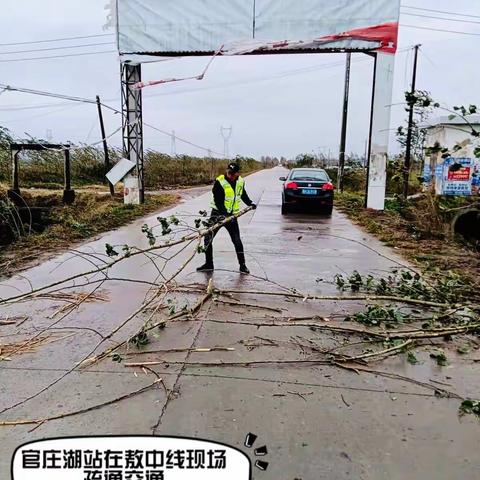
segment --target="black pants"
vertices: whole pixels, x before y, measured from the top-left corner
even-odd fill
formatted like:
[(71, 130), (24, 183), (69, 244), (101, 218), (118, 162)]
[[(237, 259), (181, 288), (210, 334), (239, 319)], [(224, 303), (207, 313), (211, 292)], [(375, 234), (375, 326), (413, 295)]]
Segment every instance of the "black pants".
[[(244, 249), (240, 234), (238, 220), (235, 218), (223, 226), (228, 232), (234, 245), (238, 260), (240, 265), (245, 265), (245, 260)], [(206, 262), (209, 264), (213, 264), (213, 240), (215, 236), (220, 229), (219, 229), (205, 236), (205, 244)], [(212, 226), (216, 223), (226, 218), (216, 210), (212, 210), (210, 221)]]

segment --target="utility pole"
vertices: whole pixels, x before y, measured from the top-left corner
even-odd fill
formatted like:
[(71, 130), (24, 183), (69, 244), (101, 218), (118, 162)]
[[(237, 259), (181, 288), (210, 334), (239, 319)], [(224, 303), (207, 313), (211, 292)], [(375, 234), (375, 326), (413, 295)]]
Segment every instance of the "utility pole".
[(364, 159), (363, 166), (365, 170), (367, 168), (368, 158), (368, 137), (365, 141)]
[(212, 181), (214, 178), (214, 159), (211, 150), (208, 150), (208, 157), (210, 160), (210, 168), (211, 170), (210, 177)]
[(345, 155), (346, 145), (347, 131), (348, 115), (349, 93), (350, 80), (351, 64), (351, 53), (348, 51), (346, 59), (345, 82), (343, 109), (342, 129), (341, 133), (340, 152), (339, 157), (338, 176), (337, 185), (340, 192), (343, 192), (343, 183), (345, 167)]
[(403, 196), (405, 200), (407, 199), (409, 190), (409, 182), (411, 166), (411, 157), (413, 129), (413, 122), (415, 103), (414, 99), (416, 90), (417, 65), (418, 61), (418, 52), (421, 45), (416, 45), (414, 48), (415, 52), (414, 57), (413, 75), (411, 89), (411, 95), (409, 113), (408, 127), (406, 145), (406, 150), (403, 177)]
[(223, 127), (223, 125), (220, 129), (220, 132), (223, 138), (224, 142), (224, 158), (228, 160), (230, 156), (229, 151), (229, 142), (233, 132), (233, 127)]
[(175, 130), (172, 130), (171, 141), (171, 155), (172, 157), (176, 157), (177, 152), (176, 151), (176, 135)]
[[(105, 130), (100, 98), (97, 94), (96, 100), (99, 118), (100, 127), (104, 152), (104, 165), (105, 175), (110, 169), (110, 164), (108, 147)], [(114, 186), (109, 182), (110, 195), (113, 197), (114, 195)]]

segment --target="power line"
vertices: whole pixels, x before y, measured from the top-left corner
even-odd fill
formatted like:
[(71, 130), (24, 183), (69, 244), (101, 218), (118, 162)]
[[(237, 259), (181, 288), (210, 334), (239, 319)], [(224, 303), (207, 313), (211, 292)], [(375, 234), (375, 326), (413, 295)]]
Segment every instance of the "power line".
[(438, 29), (434, 28), (417, 26), (404, 24), (400, 24), (400, 26), (405, 27), (418, 29), (448, 33), (460, 34), (464, 35), (475, 36), (480, 36), (480, 33), (467, 32), (457, 31), (442, 29)]
[(434, 9), (423, 8), (412, 6), (407, 5), (403, 5), (402, 8), (406, 8), (416, 10), (425, 11), (429, 12), (440, 13), (457, 16), (461, 16), (471, 18), (480, 18), (480, 16), (471, 14), (465, 14), (454, 12), (449, 11), (445, 11)]
[(55, 108), (38, 114), (20, 118), (15, 118), (11, 120), (2, 120), (2, 123), (10, 124), (15, 123), (22, 122), (22, 123), (39, 118), (45, 117), (55, 113), (58, 113), (69, 109), (75, 107), (80, 106), (80, 104), (74, 105), (69, 105)]
[(76, 57), (80, 56), (91, 55), (111, 53), (117, 53), (117, 50), (110, 50), (108, 51), (86, 52), (84, 53), (70, 54), (54, 56), (34, 57), (30, 58), (14, 59), (4, 60), (0, 60), (0, 63), (5, 63), (16, 62), (27, 61), (40, 60), (51, 59), (71, 57)]
[[(1, 106), (0, 111), (11, 112), (40, 109), (67, 105), (70, 102), (60, 102), (56, 103), (53, 103), (41, 104), (26, 106), (17, 106), (13, 105), (13, 106), (2, 107)], [(7, 90), (9, 89), (4, 89)]]
[(15, 91), (23, 93), (62, 99), (64, 100), (68, 100), (86, 103), (96, 104), (95, 100), (67, 95), (43, 91), (32, 89), (22, 88), (0, 83), (0, 87), (8, 91)]
[[(96, 100), (85, 98), (59, 94), (37, 90), (18, 87), (11, 86), (4, 84), (0, 84), (0, 89), (3, 88), (4, 90), (13, 91), (24, 93), (61, 99), (73, 101), (82, 103), (97, 104)], [(176, 140), (194, 147), (206, 152), (213, 151), (210, 149), (199, 145), (182, 138), (175, 135)], [(174, 136), (171, 133), (167, 132), (145, 122), (143, 122), (145, 126), (147, 126), (171, 138)], [(116, 113), (121, 113), (121, 111), (109, 105), (102, 102), (101, 105), (110, 110)], [(222, 154), (214, 152), (216, 155), (221, 156)]]
[(72, 40), (92, 38), (96, 38), (100, 37), (111, 36), (115, 34), (98, 34), (96, 35), (78, 36), (70, 37), (58, 38), (47, 40), (41, 40), (21, 42), (9, 43), (4, 43), (0, 44), (0, 47), (9, 46), (26, 45), (31, 44), (44, 43), (48, 43), (52, 42)]
[(480, 21), (474, 21), (470, 20), (458, 19), (448, 18), (430, 15), (416, 14), (414, 13), (402, 12), (402, 15), (406, 15), (411, 16), (425, 18), (434, 19), (438, 19), (448, 21), (459, 22), (463, 23), (476, 24), (480, 24)]
[[(281, 72), (275, 75), (262, 78), (257, 78), (231, 82), (216, 86), (198, 88), (148, 95), (144, 95), (144, 98), (152, 98), (162, 96), (166, 96), (188, 93), (202, 92), (207, 91), (246, 85), (269, 81), (316, 71), (332, 69), (344, 65), (344, 62), (334, 62), (336, 63), (326, 64), (318, 66), (307, 67), (290, 71)], [(367, 61), (370, 59), (367, 58), (363, 59), (355, 59), (354, 62), (358, 63)]]
[(80, 45), (76, 45), (56, 47), (52, 47), (39, 49), (27, 50), (21, 50), (6, 52), (0, 52), (0, 55), (6, 55), (24, 53), (42, 52), (45, 51), (60, 50), (74, 48), (78, 48), (95, 46), (106, 45), (115, 45), (115, 42), (102, 42), (100, 43), (93, 43)]
[[(222, 155), (221, 153), (214, 151), (211, 149), (206, 148), (175, 135), (175, 139), (181, 142), (189, 145), (199, 149), (206, 152), (210, 152), (215, 154), (221, 157)], [(173, 136), (172, 134), (166, 131), (160, 129), (152, 125), (145, 122), (143, 122), (144, 125), (157, 131), (172, 138)]]
[[(289, 71), (281, 72), (276, 75), (271, 77), (248, 80), (226, 84), (215, 87), (211, 87), (182, 91), (177, 93), (187, 93), (222, 88), (228, 88), (233, 86), (254, 83), (287, 76), (305, 73), (312, 71), (335, 68), (344, 64), (344, 61), (325, 64), (317, 66), (306, 67)], [(95, 103), (93, 100), (85, 98), (66, 95), (43, 91), (11, 86), (0, 82), (0, 87), (8, 91), (15, 91), (65, 100), (90, 103)], [(0, 108), (0, 111), (8, 111), (23, 110), (50, 107), (61, 106), (61, 104), (49, 104), (40, 105)], [(145, 95), (145, 98), (176, 94), (174, 93), (166, 93), (164, 94)], [(362, 59), (356, 58), (353, 62), (366, 62), (368, 58)], [(408, 50), (403, 48), (399, 53)], [(112, 108), (107, 105), (102, 104), (107, 108)], [(117, 98), (112, 98), (111, 101), (117, 100)]]

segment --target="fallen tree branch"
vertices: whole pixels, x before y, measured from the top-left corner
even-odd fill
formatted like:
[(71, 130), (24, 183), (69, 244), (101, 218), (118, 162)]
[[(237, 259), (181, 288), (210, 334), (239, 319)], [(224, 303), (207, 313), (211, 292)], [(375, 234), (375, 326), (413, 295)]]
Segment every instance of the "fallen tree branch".
[[(125, 260), (133, 257), (160, 250), (167, 249), (180, 244), (196, 240), (199, 240), (223, 227), (226, 224), (244, 215), (253, 209), (248, 207), (236, 214), (230, 216), (210, 227), (183, 237), (181, 239), (169, 241), (159, 245), (154, 245), (148, 248), (134, 251), (130, 253), (103, 265), (89, 271), (73, 275), (45, 286), (34, 289), (26, 293), (22, 293), (8, 298), (0, 298), (0, 305), (27, 299), (45, 291), (72, 281), (79, 278), (100, 273), (110, 269), (117, 264)], [(107, 276), (104, 280), (108, 280)]]
[(408, 377), (398, 374), (389, 372), (381, 371), (370, 369), (368, 367), (355, 365), (351, 366), (344, 364), (335, 363), (335, 365), (340, 367), (346, 369), (354, 371), (358, 374), (359, 372), (363, 372), (381, 376), (388, 378), (400, 380), (420, 386), (431, 390), (443, 396), (450, 398), (454, 398), (464, 400), (464, 398), (456, 393), (445, 390), (437, 387), (437, 386)]
[(235, 351), (235, 348), (227, 347), (199, 347), (195, 348), (179, 348), (160, 350), (131, 351), (125, 352), (124, 356), (130, 356), (151, 354), (160, 353), (181, 353), (185, 352), (196, 353), (204, 353), (220, 351), (229, 352)]
[(410, 331), (390, 332), (386, 335), (387, 338), (392, 339), (401, 339), (403, 338), (420, 339), (437, 338), (452, 335), (467, 333), (480, 329), (480, 323), (475, 323), (463, 326), (439, 329), (427, 330), (414, 330)]
[(256, 291), (247, 291), (241, 290), (237, 291), (229, 290), (216, 290), (215, 293), (222, 294), (242, 294), (268, 296), (277, 296), (289, 298), (297, 298), (305, 301), (309, 300), (322, 301), (389, 301), (394, 302), (420, 305), (439, 308), (448, 308), (452, 306), (450, 304), (434, 302), (406, 297), (396, 296), (379, 295), (331, 296), (318, 296), (306, 294), (306, 295), (292, 293), (280, 292)]
[(162, 379), (156, 379), (153, 383), (136, 391), (106, 402), (83, 409), (72, 412), (57, 415), (41, 419), (33, 420), (24, 420), (4, 421), (0, 422), (0, 427), (9, 426), (41, 424), (51, 421), (70, 417), (86, 413), (92, 411), (100, 409), (133, 397), (141, 394), (149, 390), (157, 384), (162, 383)]
[(205, 295), (191, 308), (185, 311), (182, 311), (168, 318), (171, 321), (182, 317), (187, 315), (190, 316), (194, 316), (202, 307), (212, 296), (214, 291), (212, 278), (208, 283)]
[(183, 365), (186, 367), (246, 367), (262, 365), (287, 365), (304, 364), (321, 365), (332, 364), (332, 361), (322, 360), (315, 360), (268, 360), (256, 361), (234, 362), (194, 362), (172, 361), (162, 360), (149, 362), (127, 363), (124, 364), (125, 367), (141, 367), (145, 365), (151, 366), (167, 364), (170, 365)]
[(245, 325), (256, 327), (305, 327), (314, 329), (325, 330), (342, 333), (349, 333), (368, 336), (385, 340), (389, 338), (388, 336), (382, 333), (374, 332), (363, 329), (357, 329), (327, 324), (316, 323), (298, 322), (293, 321), (289, 322), (252, 322), (227, 320), (206, 319), (207, 322), (224, 324)]
[(260, 305), (236, 302), (232, 302), (220, 300), (215, 300), (214, 303), (231, 306), (235, 306), (251, 308), (264, 310), (271, 311), (277, 313), (282, 313), (282, 309), (278, 308), (276, 308)]
[[(369, 353), (347, 358), (346, 361), (355, 361), (368, 359), (376, 357), (382, 357), (390, 355), (390, 354), (399, 352), (403, 350), (408, 346), (413, 345), (414, 341), (410, 339), (400, 345), (385, 349), (381, 351)], [(336, 360), (339, 361), (341, 360)]]

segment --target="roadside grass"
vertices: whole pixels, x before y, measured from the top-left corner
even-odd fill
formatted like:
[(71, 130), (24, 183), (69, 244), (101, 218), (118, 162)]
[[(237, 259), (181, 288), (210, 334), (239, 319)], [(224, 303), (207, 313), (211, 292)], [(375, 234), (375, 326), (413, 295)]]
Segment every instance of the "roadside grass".
[[(145, 174), (145, 184), (147, 189), (155, 190), (171, 187), (194, 186), (207, 184), (214, 180), (218, 175), (224, 172), (229, 160), (207, 157), (196, 157), (184, 155), (173, 156), (147, 149), (144, 156)], [(19, 176), (20, 188), (27, 188), (58, 189), (63, 188), (64, 170), (64, 160), (62, 152), (43, 151), (23, 151), (19, 158)], [(96, 184), (103, 184), (105, 172), (103, 150), (86, 146), (82, 148), (73, 149), (71, 153), (71, 174), (72, 184), (75, 188)], [(11, 161), (8, 143), (2, 143), (0, 137), (0, 182), (10, 183), (11, 167)], [(252, 158), (246, 157), (237, 157), (236, 160), (241, 164), (243, 175), (262, 169), (264, 165)], [(112, 167), (122, 156), (120, 150), (111, 148), (109, 152)]]
[(480, 268), (480, 253), (470, 244), (452, 236), (449, 229), (449, 223), (453, 217), (451, 212), (469, 200), (455, 199), (446, 200), (428, 195), (423, 195), (416, 199), (405, 202), (399, 199), (387, 200), (385, 210), (381, 212), (363, 208), (363, 196), (358, 193), (337, 193), (336, 198), (336, 206), (354, 222), (378, 238), (388, 246), (397, 250), (426, 273), (435, 274), (445, 274), (450, 271), (462, 276), (480, 287), (478, 275)]
[[(11, 241), (0, 248), (0, 276), (8, 276), (33, 263), (46, 254), (56, 254), (68, 248), (75, 243), (119, 227), (147, 214), (172, 205), (178, 200), (178, 196), (173, 194), (147, 194), (145, 204), (141, 205), (124, 205), (122, 195), (116, 195), (112, 199), (104, 187), (104, 192), (98, 187), (93, 187), (90, 192), (87, 187), (77, 192), (74, 204), (66, 206), (62, 204), (62, 190), (40, 191), (23, 191), (22, 196), (31, 211), (25, 210), (24, 214), (29, 215), (35, 211), (43, 211), (39, 218), (34, 218), (31, 232), (29, 222), (24, 221), (19, 232), (19, 217), (9, 217), (10, 223), (5, 222), (1, 225), (2, 229), (10, 228), (17, 231), (12, 233)], [(0, 200), (5, 204), (6, 199), (5, 188), (0, 185)]]

